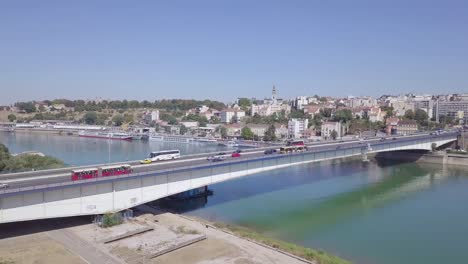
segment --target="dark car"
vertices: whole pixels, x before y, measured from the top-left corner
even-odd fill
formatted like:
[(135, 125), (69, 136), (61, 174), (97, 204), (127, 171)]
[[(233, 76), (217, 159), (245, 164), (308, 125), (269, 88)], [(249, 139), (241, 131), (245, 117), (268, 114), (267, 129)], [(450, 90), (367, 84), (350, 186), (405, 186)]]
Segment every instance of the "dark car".
[(221, 152), (216, 155), (226, 155), (226, 153), (225, 152)]
[(233, 152), (235, 153), (241, 153), (243, 151), (239, 149), (238, 149)]
[(381, 140), (379, 141), (385, 141), (387, 139), (383, 137), (379, 139)]
[(267, 155), (276, 153), (276, 149), (268, 149), (264, 151), (264, 154)]
[(396, 140), (398, 138), (394, 137), (393, 136), (392, 140)]

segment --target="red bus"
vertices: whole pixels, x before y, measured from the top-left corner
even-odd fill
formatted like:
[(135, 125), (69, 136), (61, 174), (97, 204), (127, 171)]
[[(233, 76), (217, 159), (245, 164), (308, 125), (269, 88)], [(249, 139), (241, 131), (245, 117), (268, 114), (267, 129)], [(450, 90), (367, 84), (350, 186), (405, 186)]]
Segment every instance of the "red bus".
[(287, 146), (304, 146), (305, 144), (303, 140), (291, 140), (287, 142)]
[(133, 171), (132, 167), (127, 164), (123, 164), (125, 165), (116, 165), (108, 166), (97, 168), (89, 168), (76, 170), (72, 170), (71, 173), (71, 177), (72, 181), (84, 180), (89, 179), (101, 177), (116, 176), (131, 174)]
[(98, 176), (98, 169), (96, 168), (85, 168), (87, 169), (73, 170), (71, 172), (71, 177), (73, 181), (82, 180), (86, 179), (97, 178)]
[(117, 176), (121, 175), (128, 174), (132, 173), (133, 171), (130, 165), (126, 164), (124, 165), (118, 165), (102, 167), (100, 168), (101, 170), (101, 175), (102, 177), (113, 176)]

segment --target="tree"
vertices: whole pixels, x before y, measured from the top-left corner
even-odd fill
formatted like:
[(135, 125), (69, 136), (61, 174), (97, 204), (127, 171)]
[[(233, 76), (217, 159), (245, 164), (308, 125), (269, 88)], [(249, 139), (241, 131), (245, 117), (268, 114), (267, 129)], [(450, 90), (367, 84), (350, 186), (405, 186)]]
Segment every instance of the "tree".
[(390, 106), (383, 106), (382, 105), (381, 110), (386, 112), (386, 116), (385, 116), (386, 118), (394, 116), (393, 115), (394, 108)]
[(404, 115), (405, 118), (413, 120), (415, 118), (415, 114), (414, 114), (413, 110), (409, 109), (411, 110), (407, 110)]
[(124, 121), (124, 117), (122, 115), (118, 114), (119, 115), (115, 115), (112, 119), (113, 122), (115, 126), (120, 126), (122, 125)]
[(292, 118), (305, 118), (304, 110), (295, 110), (293, 109), (290, 114), (289, 117)]
[(11, 122), (14, 122), (17, 118), (16, 119), (16, 115), (13, 114), (9, 114), (8, 116), (8, 120)]
[(247, 98), (239, 98), (238, 101), (239, 108), (240, 106), (242, 110), (246, 111), (250, 108), (251, 104), (251, 100)]
[(351, 120), (352, 120), (352, 114), (351, 110), (347, 109), (339, 109), (341, 110), (337, 110), (334, 116), (334, 121), (338, 121), (347, 122)]
[(276, 129), (274, 125), (273, 124), (265, 131), (264, 140), (267, 141), (275, 141), (276, 139)]
[(325, 108), (320, 110), (320, 115), (324, 117), (331, 117), (332, 111), (333, 110), (329, 108)]
[(129, 114), (125, 113), (123, 117), (124, 117), (124, 123), (131, 124), (133, 124), (134, 120), (134, 118), (133, 114)]
[(90, 124), (91, 125), (96, 123), (98, 118), (97, 113), (93, 111), (94, 112), (88, 112), (84, 115), (83, 119), (86, 124)]
[(220, 133), (222, 138), (227, 138), (227, 128), (223, 126), (221, 126), (220, 129)]
[(182, 135), (186, 134), (188, 130), (186, 126), (182, 124), (180, 127), (180, 131), (179, 131), (181, 135)]
[(337, 131), (336, 130), (332, 130), (330, 134), (330, 135), (333, 140), (337, 140), (336, 139), (338, 135)]
[(17, 107), (21, 110), (23, 110), (27, 113), (29, 113), (36, 112), (36, 108), (33, 102), (19, 102), (14, 105)]
[(428, 115), (425, 111), (421, 109), (417, 109), (415, 112), (414, 117), (415, 120), (419, 122), (417, 123), (423, 123), (423, 122), (428, 120)]
[(247, 140), (249, 140), (253, 139), (254, 135), (252, 131), (249, 127), (244, 127), (243, 129), (242, 127), (241, 133), (241, 137)]

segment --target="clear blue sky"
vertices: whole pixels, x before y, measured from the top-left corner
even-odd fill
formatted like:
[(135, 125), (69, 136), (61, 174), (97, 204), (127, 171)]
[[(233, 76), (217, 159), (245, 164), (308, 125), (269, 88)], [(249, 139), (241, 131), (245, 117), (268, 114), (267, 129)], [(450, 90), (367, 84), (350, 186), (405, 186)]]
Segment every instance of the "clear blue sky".
[(422, 93), (468, 92), (468, 1), (395, 0), (389, 1), (336, 1), (320, 0), (262, 1), (258, 0), (116, 1), (0, 1), (0, 103), (5, 104), (20, 100), (37, 100), (55, 98), (81, 99), (100, 97), (113, 99), (210, 98), (232, 102), (237, 96), (262, 97), (269, 95), (273, 83), (278, 87), (280, 97), (317, 94), (337, 96), (411, 92)]

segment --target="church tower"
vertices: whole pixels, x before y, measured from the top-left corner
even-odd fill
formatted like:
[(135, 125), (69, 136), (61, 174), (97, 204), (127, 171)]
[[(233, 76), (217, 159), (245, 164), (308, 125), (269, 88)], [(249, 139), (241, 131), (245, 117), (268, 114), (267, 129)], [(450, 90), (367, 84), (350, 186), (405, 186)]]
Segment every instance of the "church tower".
[(275, 86), (273, 86), (272, 93), (272, 104), (277, 104), (277, 99), (276, 95), (277, 95)]

